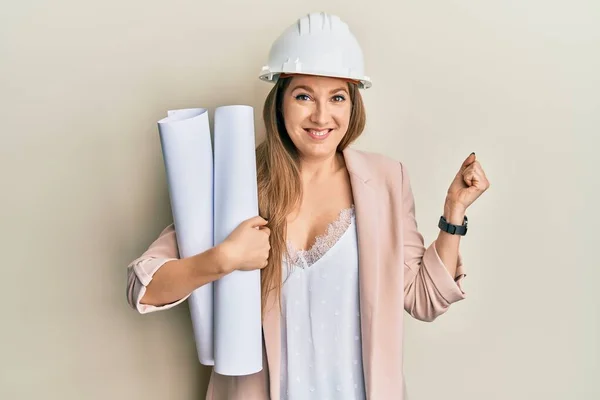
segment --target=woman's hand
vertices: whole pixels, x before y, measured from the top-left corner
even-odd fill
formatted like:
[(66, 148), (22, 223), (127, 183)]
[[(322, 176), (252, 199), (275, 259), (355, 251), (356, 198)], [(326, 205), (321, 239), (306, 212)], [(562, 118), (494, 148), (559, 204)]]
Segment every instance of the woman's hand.
[(217, 246), (222, 257), (222, 263), (226, 273), (236, 270), (242, 270), (247, 271), (261, 269), (267, 266), (270, 249), (270, 241), (269, 243), (270, 230), (266, 227), (267, 221), (259, 216), (256, 216), (240, 223), (221, 244)]
[(467, 208), (489, 188), (490, 184), (480, 164), (476, 159), (475, 153), (471, 153), (463, 163), (460, 169), (456, 175), (448, 190), (446, 201), (446, 209), (455, 214), (461, 212), (465, 212)]

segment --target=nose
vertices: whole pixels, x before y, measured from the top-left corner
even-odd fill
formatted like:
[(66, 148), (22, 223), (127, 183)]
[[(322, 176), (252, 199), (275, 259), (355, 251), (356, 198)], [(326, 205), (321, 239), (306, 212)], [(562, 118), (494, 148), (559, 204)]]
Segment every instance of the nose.
[(326, 126), (330, 122), (331, 118), (330, 111), (326, 102), (315, 102), (315, 106), (311, 115), (311, 122), (319, 126)]

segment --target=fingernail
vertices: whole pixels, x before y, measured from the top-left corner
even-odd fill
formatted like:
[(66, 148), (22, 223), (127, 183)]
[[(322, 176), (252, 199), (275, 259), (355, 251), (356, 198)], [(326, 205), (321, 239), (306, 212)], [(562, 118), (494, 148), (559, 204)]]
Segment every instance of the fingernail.
[(475, 155), (475, 152), (472, 152), (471, 155)]

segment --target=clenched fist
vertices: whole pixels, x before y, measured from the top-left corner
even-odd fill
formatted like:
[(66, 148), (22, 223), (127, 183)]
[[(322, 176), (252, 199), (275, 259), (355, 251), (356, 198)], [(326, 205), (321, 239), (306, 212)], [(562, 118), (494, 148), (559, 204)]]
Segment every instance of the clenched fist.
[(228, 271), (240, 270), (247, 271), (261, 269), (267, 266), (270, 248), (269, 236), (271, 231), (266, 227), (267, 221), (259, 216), (257, 216), (242, 222), (219, 246), (225, 259), (225, 263)]
[(463, 163), (450, 186), (447, 193), (446, 204), (466, 210), (475, 200), (489, 188), (490, 184), (480, 164), (476, 159), (475, 153), (471, 153)]

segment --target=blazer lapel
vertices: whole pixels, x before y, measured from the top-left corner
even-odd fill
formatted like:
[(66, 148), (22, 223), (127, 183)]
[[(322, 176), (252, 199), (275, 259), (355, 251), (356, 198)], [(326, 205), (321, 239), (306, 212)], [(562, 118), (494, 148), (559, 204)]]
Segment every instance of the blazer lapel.
[(368, 164), (364, 162), (361, 155), (350, 148), (343, 151), (350, 178), (354, 200), (357, 226), (359, 263), (359, 289), (363, 360), (363, 369), (365, 380), (365, 388), (368, 400), (372, 398), (373, 384), (373, 354), (374, 340), (373, 326), (374, 310), (376, 306), (376, 296), (379, 279), (377, 266), (379, 255), (377, 251), (378, 235), (377, 191), (370, 176)]

